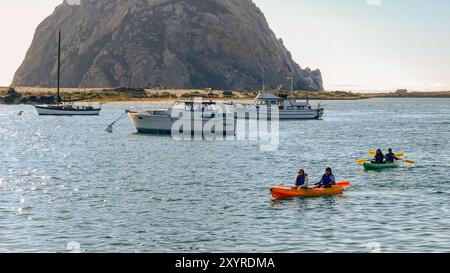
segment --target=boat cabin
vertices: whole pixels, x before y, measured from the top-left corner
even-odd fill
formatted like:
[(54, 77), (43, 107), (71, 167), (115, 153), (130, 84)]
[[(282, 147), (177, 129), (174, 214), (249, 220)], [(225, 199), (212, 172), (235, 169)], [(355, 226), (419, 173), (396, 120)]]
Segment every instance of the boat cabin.
[(193, 111), (206, 112), (213, 111), (217, 110), (217, 106), (218, 107), (216, 103), (211, 101), (209, 102), (204, 102), (184, 101), (179, 101), (175, 103), (170, 107), (170, 110), (189, 111), (195, 112)]
[(261, 106), (265, 106), (269, 107), (274, 106), (278, 106), (280, 110), (312, 110), (311, 105), (307, 102), (301, 102), (294, 100), (288, 100), (290, 99), (280, 97), (270, 92), (266, 92), (264, 93), (260, 93), (255, 100), (255, 104), (257, 107)]

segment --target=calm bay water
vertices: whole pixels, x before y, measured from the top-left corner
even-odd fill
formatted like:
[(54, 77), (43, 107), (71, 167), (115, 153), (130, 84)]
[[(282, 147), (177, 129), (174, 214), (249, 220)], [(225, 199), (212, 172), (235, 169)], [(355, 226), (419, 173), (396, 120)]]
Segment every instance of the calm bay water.
[[(74, 247), (84, 252), (353, 252), (383, 251), (388, 252), (421, 252), (425, 251), (450, 252), (450, 179), (448, 173), (450, 166), (450, 99), (377, 99), (376, 100), (327, 102), (327, 113), (324, 121), (281, 121), (280, 148), (274, 152), (262, 152), (258, 143), (249, 141), (175, 141), (167, 136), (137, 135), (127, 118), (116, 125), (114, 134), (104, 132), (105, 127), (121, 115), (127, 104), (105, 104), (101, 117), (38, 117), (31, 106), (0, 106), (0, 252), (67, 252)], [(268, 190), (269, 185), (293, 182), (298, 168), (305, 168), (313, 182), (318, 181), (326, 166), (332, 166), (338, 180), (351, 180), (353, 185), (343, 196), (312, 199), (272, 200)], [(367, 157), (367, 151), (378, 147), (385, 148), (392, 147), (417, 161), (417, 165), (381, 172), (363, 172), (354, 160)], [(133, 105), (140, 108), (160, 106), (152, 104)], [(21, 110), (26, 111), (23, 116), (15, 115)]]

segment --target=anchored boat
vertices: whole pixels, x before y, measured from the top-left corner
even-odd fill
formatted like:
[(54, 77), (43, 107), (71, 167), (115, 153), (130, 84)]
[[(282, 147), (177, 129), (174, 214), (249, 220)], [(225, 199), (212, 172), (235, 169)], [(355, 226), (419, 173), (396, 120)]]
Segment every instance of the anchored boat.
[(205, 133), (229, 135), (234, 135), (236, 131), (236, 124), (232, 113), (228, 115), (214, 102), (177, 101), (169, 109), (153, 110), (139, 112), (127, 110), (128, 115), (133, 125), (139, 133), (163, 134), (180, 133)]
[[(250, 118), (248, 119), (266, 117), (270, 119), (275, 117), (277, 114), (280, 120), (309, 120), (320, 119), (323, 117), (325, 110), (323, 106), (319, 104), (314, 108), (310, 105), (309, 100), (303, 101), (299, 101), (278, 96), (271, 92), (266, 91), (259, 93), (253, 104), (236, 104), (235, 110), (237, 118)], [(272, 109), (276, 109), (276, 112)]]
[(60, 95), (60, 84), (61, 52), (61, 32), (59, 32), (58, 49), (58, 60), (57, 83), (57, 90), (56, 103), (48, 105), (35, 105), (35, 109), (36, 109), (39, 115), (50, 115), (61, 116), (65, 115), (70, 116), (79, 116), (83, 115), (88, 116), (95, 116), (99, 115), (101, 110), (101, 106), (96, 107), (90, 106), (80, 105), (76, 105), (71, 102), (64, 102)]
[(43, 106), (36, 105), (34, 106), (38, 113), (38, 114), (43, 116), (47, 115), (74, 116), (78, 115), (93, 116), (97, 116), (100, 114), (101, 108), (95, 108), (91, 106), (76, 106), (78, 105), (59, 103), (61, 104), (47, 105), (41, 105)]

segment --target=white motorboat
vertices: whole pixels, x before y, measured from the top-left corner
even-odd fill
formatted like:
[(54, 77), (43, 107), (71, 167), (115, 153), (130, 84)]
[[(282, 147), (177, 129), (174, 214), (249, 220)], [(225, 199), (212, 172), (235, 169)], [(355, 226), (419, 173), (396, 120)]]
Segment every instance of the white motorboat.
[[(280, 97), (271, 92), (266, 91), (259, 93), (253, 104), (236, 104), (235, 109), (237, 118), (257, 118), (266, 117), (270, 119), (275, 117), (276, 114), (280, 120), (297, 120), (320, 119), (323, 117), (325, 110), (323, 106), (319, 104), (314, 108), (309, 104), (309, 100), (301, 101)], [(272, 109), (276, 108), (276, 112)]]
[(101, 110), (101, 106), (96, 107), (90, 106), (80, 105), (76, 105), (72, 103), (64, 103), (60, 95), (60, 83), (61, 51), (61, 32), (59, 32), (58, 51), (58, 60), (57, 83), (57, 90), (56, 103), (47, 105), (36, 105), (34, 106), (37, 111), (39, 115), (48, 116), (98, 116)]
[(179, 101), (175, 103), (168, 109), (143, 111), (139, 112), (127, 110), (128, 115), (133, 125), (139, 133), (162, 134), (177, 134), (196, 133), (220, 135), (234, 135), (236, 131), (236, 126), (233, 111), (227, 114), (223, 107), (218, 105), (214, 102)]

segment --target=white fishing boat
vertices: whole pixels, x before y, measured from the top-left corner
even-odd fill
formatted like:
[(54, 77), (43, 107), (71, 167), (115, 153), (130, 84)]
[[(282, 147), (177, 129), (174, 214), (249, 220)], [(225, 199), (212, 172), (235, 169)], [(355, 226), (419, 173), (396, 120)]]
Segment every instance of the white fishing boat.
[(47, 105), (36, 105), (34, 106), (37, 111), (39, 115), (46, 116), (96, 116), (100, 114), (101, 110), (101, 106), (96, 107), (88, 105), (76, 105), (72, 102), (64, 102), (60, 95), (60, 84), (61, 52), (61, 32), (59, 32), (58, 49), (58, 60), (57, 83), (57, 90), (56, 103)]
[[(262, 118), (260, 117), (274, 118), (275, 113), (279, 118), (281, 120), (309, 120), (320, 119), (323, 117), (325, 110), (323, 106), (319, 104), (314, 108), (310, 105), (309, 100), (303, 101), (299, 101), (292, 99), (284, 98), (280, 97), (269, 91), (260, 92), (253, 104), (235, 104), (236, 116), (239, 118)], [(274, 110), (275, 107), (276, 113)]]
[(151, 110), (139, 112), (128, 110), (126, 111), (133, 125), (139, 133), (162, 134), (192, 133), (234, 135), (236, 131), (236, 126), (233, 111), (227, 115), (222, 106), (218, 106), (215, 102), (180, 101), (175, 103), (169, 109), (155, 110)]

